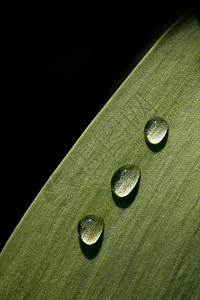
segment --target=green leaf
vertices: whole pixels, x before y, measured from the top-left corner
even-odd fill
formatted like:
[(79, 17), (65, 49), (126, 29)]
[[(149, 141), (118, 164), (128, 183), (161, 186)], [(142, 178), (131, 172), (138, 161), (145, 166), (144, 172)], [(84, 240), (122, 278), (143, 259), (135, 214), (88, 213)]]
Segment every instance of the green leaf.
[[(198, 20), (193, 13), (189, 13), (168, 30), (147, 54), (111, 98), (99, 114), (90, 125), (52, 175), (22, 219), (1, 253), (0, 264), (0, 299), (142, 299), (199, 299), (200, 291), (200, 166), (200, 141), (199, 137), (200, 119), (200, 54), (199, 50), (200, 40), (200, 28)], [(114, 172), (121, 166), (132, 162), (140, 167), (141, 177), (138, 192), (126, 208), (122, 207), (112, 196), (110, 183)], [(77, 228), (79, 220), (87, 214), (94, 214), (103, 218), (105, 225), (103, 237), (100, 244), (92, 250), (79, 242)], [(157, 152), (148, 148), (144, 138), (144, 126), (152, 116), (162, 116), (169, 124), (169, 136), (164, 148)]]

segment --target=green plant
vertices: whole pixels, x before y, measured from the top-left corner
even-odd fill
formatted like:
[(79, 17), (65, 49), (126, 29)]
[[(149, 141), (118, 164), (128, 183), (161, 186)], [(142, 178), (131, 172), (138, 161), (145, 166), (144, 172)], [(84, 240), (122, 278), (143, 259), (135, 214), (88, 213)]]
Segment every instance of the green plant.
[[(52, 175), (22, 219), (3, 250), (0, 258), (1, 274), (0, 291), (2, 299), (157, 299), (198, 299), (200, 294), (200, 197), (199, 193), (200, 155), (199, 129), (200, 125), (200, 77), (199, 60), (200, 29), (198, 20), (193, 13), (189, 13), (168, 30), (147, 54), (120, 87), (86, 130)], [(141, 169), (140, 185), (134, 201), (126, 208), (118, 207), (112, 197), (110, 182), (114, 172), (121, 166), (129, 163), (136, 163)], [(105, 227), (102, 243), (95, 256), (90, 255), (89, 251), (80, 246), (77, 230), (79, 220), (86, 214), (97, 214), (104, 219)], [(169, 135), (167, 143), (161, 151), (155, 152), (147, 147), (144, 137), (144, 125), (153, 116), (163, 116), (169, 125)]]

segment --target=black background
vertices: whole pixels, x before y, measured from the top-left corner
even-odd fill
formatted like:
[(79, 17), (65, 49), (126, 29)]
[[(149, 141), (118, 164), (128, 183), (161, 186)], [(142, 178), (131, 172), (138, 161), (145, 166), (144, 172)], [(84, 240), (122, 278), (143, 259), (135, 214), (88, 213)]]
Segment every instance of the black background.
[(6, 65), (6, 71), (5, 76), (7, 80), (5, 100), (6, 104), (2, 114), (6, 121), (6, 131), (9, 146), (4, 148), (9, 149), (9, 174), (6, 178), (10, 188), (4, 194), (2, 214), (3, 226), (2, 247), (45, 182), (61, 161), (94, 117), (139, 60), (148, 49), (173, 22), (192, 6), (186, 2), (178, 6), (161, 3), (157, 1), (155, 5), (143, 3), (134, 4), (133, 2), (125, 3), (116, 2), (114, 7), (96, 2), (92, 6), (78, 3), (62, 6), (34, 4), (16, 8), (12, 16), (8, 17), (7, 22), (10, 29), (5, 46), (6, 52), (4, 61)]

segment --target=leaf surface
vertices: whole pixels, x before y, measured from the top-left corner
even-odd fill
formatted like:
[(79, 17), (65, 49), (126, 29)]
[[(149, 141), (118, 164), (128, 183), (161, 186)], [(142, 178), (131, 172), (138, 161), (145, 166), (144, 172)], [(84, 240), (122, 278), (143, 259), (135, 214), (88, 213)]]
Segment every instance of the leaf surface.
[[(0, 264), (1, 271), (0, 290), (1, 299), (150, 299), (198, 299), (200, 292), (200, 143), (199, 135), (200, 119), (200, 28), (198, 20), (193, 13), (189, 13), (168, 30), (147, 54), (111, 98), (102, 110), (89, 126), (46, 183), (22, 219), (1, 253)], [(141, 168), (141, 178), (136, 198), (125, 208), (120, 206), (112, 196), (110, 182), (115, 170), (128, 163), (134, 163)], [(102, 242), (98, 249), (90, 250), (79, 242), (77, 227), (79, 220), (87, 214), (96, 214), (104, 219), (105, 227)], [(166, 145), (161, 151), (155, 152), (147, 147), (144, 137), (144, 125), (153, 116), (163, 116), (169, 125), (169, 135)]]

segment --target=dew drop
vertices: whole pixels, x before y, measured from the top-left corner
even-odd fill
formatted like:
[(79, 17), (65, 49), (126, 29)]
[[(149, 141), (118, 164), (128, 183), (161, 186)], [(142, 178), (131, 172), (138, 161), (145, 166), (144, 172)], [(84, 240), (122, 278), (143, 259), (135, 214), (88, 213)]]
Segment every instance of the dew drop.
[(100, 237), (103, 231), (104, 225), (103, 219), (102, 218), (95, 215), (88, 215), (80, 219), (78, 226), (78, 231), (80, 238), (84, 243), (88, 245), (92, 245), (96, 243)]
[(156, 117), (152, 118), (146, 123), (144, 131), (146, 141), (151, 144), (154, 145), (156, 145), (160, 143), (164, 140), (167, 135), (168, 131), (168, 125), (166, 121), (163, 118), (159, 117)]
[(126, 165), (119, 168), (114, 174), (111, 181), (111, 189), (113, 193), (116, 197), (123, 198), (129, 196), (133, 191), (137, 184), (140, 177), (140, 170), (138, 166), (129, 164), (131, 165)]

